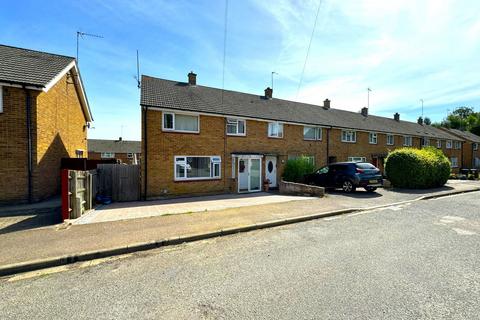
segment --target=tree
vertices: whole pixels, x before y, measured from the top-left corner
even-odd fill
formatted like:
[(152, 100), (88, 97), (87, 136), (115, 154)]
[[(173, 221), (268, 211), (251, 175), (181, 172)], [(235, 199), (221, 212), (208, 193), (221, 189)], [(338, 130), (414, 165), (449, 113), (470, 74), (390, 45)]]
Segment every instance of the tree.
[(430, 118), (429, 117), (425, 117), (424, 122), (426, 125), (431, 125), (432, 123)]
[(441, 122), (441, 126), (447, 128), (457, 129), (465, 131), (469, 131), (475, 127), (480, 126), (480, 112), (476, 113), (473, 108), (463, 106), (456, 109), (448, 115), (446, 119)]

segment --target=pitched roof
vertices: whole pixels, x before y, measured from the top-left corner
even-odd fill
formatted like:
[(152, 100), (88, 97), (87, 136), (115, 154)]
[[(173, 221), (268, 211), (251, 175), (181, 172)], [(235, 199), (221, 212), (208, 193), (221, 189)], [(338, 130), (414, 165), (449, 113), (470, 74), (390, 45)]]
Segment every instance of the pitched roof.
[(459, 137), (466, 140), (478, 143), (480, 143), (480, 136), (478, 136), (472, 133), (467, 131), (463, 131), (456, 129), (446, 129), (446, 130)]
[(0, 44), (0, 84), (19, 86), (17, 85), (25, 86), (30, 89), (48, 91), (62, 76), (71, 71), (73, 75), (75, 85), (78, 90), (80, 99), (87, 121), (93, 121), (93, 119), (80, 75), (77, 67), (75, 58), (71, 57), (9, 46)]
[(0, 45), (0, 81), (4, 82), (29, 85), (43, 88), (69, 65), (76, 59), (76, 58), (42, 52), (32, 50)]
[(96, 152), (100, 153), (102, 152), (125, 153), (141, 153), (141, 141), (117, 140), (88, 139), (88, 152)]
[(458, 138), (442, 130), (429, 126), (407, 121), (398, 121), (389, 118), (371, 115), (366, 117), (358, 113), (332, 108), (327, 110), (320, 106), (274, 98), (266, 99), (262, 96), (239, 92), (220, 89), (196, 85), (192, 86), (186, 83), (156, 78), (142, 75), (141, 104), (143, 106), (223, 115), (279, 121), (311, 125), (327, 126), (360, 130), (430, 137), (444, 139), (458, 139)]

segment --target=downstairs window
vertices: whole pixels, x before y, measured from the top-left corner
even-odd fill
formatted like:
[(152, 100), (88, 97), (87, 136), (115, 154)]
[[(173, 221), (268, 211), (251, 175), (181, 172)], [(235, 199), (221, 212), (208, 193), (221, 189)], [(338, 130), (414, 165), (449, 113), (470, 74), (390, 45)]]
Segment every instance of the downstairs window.
[(217, 179), (221, 177), (221, 156), (175, 156), (175, 180), (181, 181), (184, 180), (194, 180), (213, 179)]

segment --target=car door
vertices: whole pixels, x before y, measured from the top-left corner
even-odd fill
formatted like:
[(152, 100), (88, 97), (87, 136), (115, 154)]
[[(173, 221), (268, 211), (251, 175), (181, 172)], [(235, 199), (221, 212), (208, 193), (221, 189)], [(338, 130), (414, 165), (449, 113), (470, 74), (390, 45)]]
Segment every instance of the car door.
[(315, 185), (320, 186), (326, 186), (328, 182), (329, 168), (330, 167), (326, 166), (321, 168), (315, 173)]
[(332, 187), (337, 187), (341, 186), (342, 183), (345, 175), (345, 172), (347, 168), (347, 166), (343, 165), (332, 165), (331, 167), (329, 179), (329, 186)]

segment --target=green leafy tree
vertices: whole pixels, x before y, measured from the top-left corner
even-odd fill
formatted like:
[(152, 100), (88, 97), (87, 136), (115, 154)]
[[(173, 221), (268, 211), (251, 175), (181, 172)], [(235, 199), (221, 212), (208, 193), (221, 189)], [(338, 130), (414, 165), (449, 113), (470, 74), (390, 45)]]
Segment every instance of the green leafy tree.
[(431, 125), (432, 123), (430, 118), (429, 117), (425, 117), (424, 122), (426, 125)]

